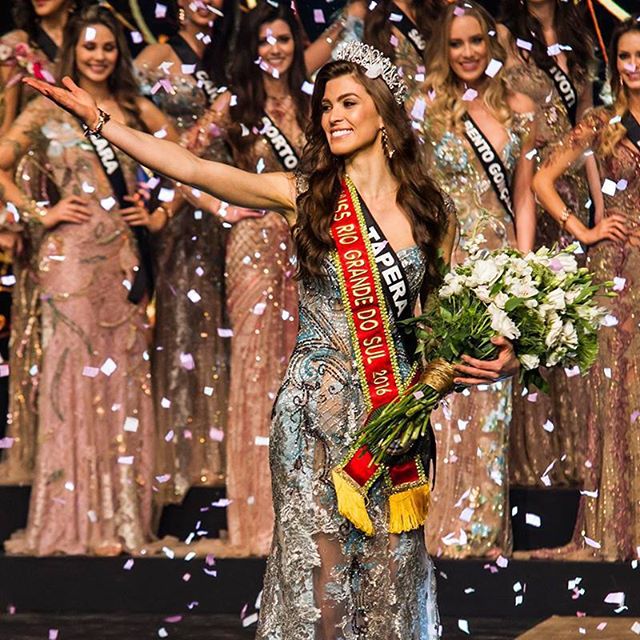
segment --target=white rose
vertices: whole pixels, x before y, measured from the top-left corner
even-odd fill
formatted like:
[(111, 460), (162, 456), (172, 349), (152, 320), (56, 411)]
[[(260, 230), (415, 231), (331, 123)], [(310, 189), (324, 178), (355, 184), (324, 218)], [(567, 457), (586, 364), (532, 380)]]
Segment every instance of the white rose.
[(474, 293), (478, 299), (487, 304), (493, 301), (490, 295), (490, 289), (486, 286), (479, 286), (474, 288)]
[(557, 288), (546, 295), (547, 301), (554, 309), (559, 310), (564, 310), (566, 307), (564, 292), (561, 289)]
[(563, 322), (557, 314), (552, 312), (548, 314), (547, 321), (550, 321), (550, 325), (545, 340), (546, 347), (554, 347), (561, 337), (563, 329)]
[(578, 336), (574, 326), (571, 321), (567, 321), (563, 326), (562, 335), (562, 343), (566, 346), (572, 348), (576, 348), (578, 345)]
[(496, 281), (500, 274), (497, 265), (491, 260), (479, 260), (474, 263), (471, 279), (480, 285), (484, 284), (489, 285)]
[(500, 292), (494, 297), (494, 301), (495, 305), (501, 309), (504, 309), (505, 305), (508, 301), (510, 299), (508, 295), (504, 292)]
[(539, 356), (530, 354), (524, 354), (519, 356), (519, 360), (523, 367), (527, 370), (532, 370), (538, 367), (540, 363), (540, 359)]
[(491, 317), (491, 328), (500, 335), (512, 340), (517, 338), (520, 336), (520, 332), (516, 325), (509, 317), (507, 313), (500, 309), (494, 304), (489, 304), (488, 311)]
[(527, 299), (528, 298), (532, 298), (538, 294), (539, 292), (531, 279), (522, 280), (513, 282), (510, 287), (509, 290), (512, 295), (516, 297)]

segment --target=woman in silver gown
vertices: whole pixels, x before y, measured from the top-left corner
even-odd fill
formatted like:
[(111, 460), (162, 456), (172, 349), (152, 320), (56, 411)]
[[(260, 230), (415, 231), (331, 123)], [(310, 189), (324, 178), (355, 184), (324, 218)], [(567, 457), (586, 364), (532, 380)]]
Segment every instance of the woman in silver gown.
[[(312, 100), (312, 122), (299, 174), (280, 172), (256, 175), (225, 165), (196, 158), (182, 148), (106, 119), (90, 96), (66, 80), (66, 90), (31, 80), (27, 81), (146, 166), (238, 206), (279, 211), (294, 228), (301, 287), (300, 330), (285, 379), (274, 407), (270, 458), (272, 471), (275, 517), (274, 544), (268, 563), (257, 638), (264, 640), (327, 640), (341, 637), (346, 639), (429, 640), (440, 636), (433, 567), (425, 549), (421, 528), (390, 534), (387, 491), (382, 482), (372, 486), (368, 510), (376, 530), (367, 537), (340, 515), (329, 471), (347, 454), (365, 420), (372, 386), (361, 382), (355, 358), (364, 346), (353, 329), (353, 316), (343, 300), (356, 290), (338, 281), (338, 256), (343, 249), (333, 242), (330, 229), (335, 229), (346, 194), (373, 218), (406, 273), (408, 305), (437, 284), (436, 256), (439, 249), (450, 256), (456, 225), (422, 163), (415, 162), (418, 146), (403, 108), (403, 83), (391, 62), (374, 49), (358, 43), (345, 48), (342, 59), (325, 65), (317, 77)], [(518, 369), (512, 345), (500, 339), (498, 359), (486, 362), (469, 359), (457, 366), (456, 382), (486, 383)], [(387, 328), (385, 343), (397, 356), (394, 367), (405, 380), (411, 368), (394, 320), (379, 296), (381, 324)], [(366, 262), (374, 282), (380, 276), (369, 251)], [(364, 239), (366, 230), (359, 217), (358, 231)]]

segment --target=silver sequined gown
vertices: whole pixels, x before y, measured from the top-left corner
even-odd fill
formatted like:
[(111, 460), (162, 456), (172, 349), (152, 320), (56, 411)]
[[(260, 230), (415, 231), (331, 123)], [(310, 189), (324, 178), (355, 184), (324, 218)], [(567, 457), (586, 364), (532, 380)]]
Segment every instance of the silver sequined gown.
[[(373, 487), (369, 509), (377, 534), (370, 539), (352, 527), (337, 511), (335, 492), (330, 477), (330, 470), (348, 451), (367, 414), (359, 382), (348, 326), (333, 262), (326, 260), (327, 279), (301, 282), (300, 329), (288, 369), (275, 403), (270, 442), (270, 459), (275, 517), (274, 541), (267, 567), (258, 634), (258, 640), (429, 640), (439, 637), (433, 564), (426, 552), (421, 530), (394, 536), (387, 532), (388, 511), (383, 488), (378, 484)], [(424, 257), (416, 247), (397, 252), (410, 282), (413, 299), (417, 297), (424, 273)], [(392, 331), (404, 376), (410, 369), (396, 330)]]

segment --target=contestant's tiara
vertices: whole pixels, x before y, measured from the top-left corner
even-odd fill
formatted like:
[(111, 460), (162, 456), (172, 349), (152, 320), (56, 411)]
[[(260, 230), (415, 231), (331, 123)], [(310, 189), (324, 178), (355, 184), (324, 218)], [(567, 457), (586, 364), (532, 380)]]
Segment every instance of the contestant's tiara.
[(356, 41), (351, 41), (338, 47), (335, 54), (335, 59), (349, 61), (357, 64), (363, 68), (367, 77), (372, 78), (381, 77), (392, 93), (397, 103), (402, 105), (407, 95), (407, 88), (398, 71), (397, 67), (381, 52), (372, 46)]

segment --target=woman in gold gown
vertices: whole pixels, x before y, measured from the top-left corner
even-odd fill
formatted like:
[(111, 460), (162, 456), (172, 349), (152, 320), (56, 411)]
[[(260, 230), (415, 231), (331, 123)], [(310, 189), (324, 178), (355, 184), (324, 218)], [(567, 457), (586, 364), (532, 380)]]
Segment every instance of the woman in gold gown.
[[(528, 155), (533, 146), (534, 105), (528, 97), (508, 91), (500, 68), (492, 70), (488, 67), (506, 59), (506, 53), (495, 37), (495, 23), (486, 11), (472, 2), (455, 2), (446, 9), (429, 52), (426, 83), (411, 108), (414, 126), (424, 138), (428, 165), (438, 183), (456, 205), (459, 225), (459, 245), (453, 255), (453, 263), (459, 263), (467, 257), (467, 244), (473, 243), (489, 250), (510, 246), (526, 249), (532, 244), (535, 227), (535, 203), (530, 186), (533, 173), (533, 162)], [(438, 452), (438, 470), (432, 505), (425, 527), (427, 546), (431, 553), (451, 557), (483, 556), (511, 552), (511, 531), (508, 498), (507, 442), (511, 415), (511, 380), (487, 387), (475, 388), (453, 396), (432, 417)], [(490, 165), (492, 173), (498, 166), (503, 177), (501, 185), (495, 185), (480, 158), (491, 147), (494, 158)], [(478, 141), (483, 139), (485, 146), (478, 150)]]
[[(617, 26), (612, 36), (609, 57), (609, 75), (614, 98), (613, 106), (593, 109), (562, 142), (540, 170), (534, 181), (534, 188), (542, 205), (559, 226), (588, 246), (588, 265), (600, 281), (613, 281), (618, 297), (602, 300), (609, 312), (604, 328), (599, 332), (599, 359), (589, 373), (587, 391), (583, 397), (587, 414), (584, 488), (572, 543), (566, 547), (539, 554), (560, 559), (590, 559), (625, 561), (636, 558), (640, 544), (640, 431), (638, 424), (640, 401), (640, 339), (637, 322), (640, 300), (636, 282), (640, 267), (640, 100), (640, 22), (638, 14)], [(603, 182), (604, 213), (593, 229), (588, 229), (554, 185), (558, 177), (576, 164), (582, 164), (592, 153), (596, 159)]]
[[(527, 2), (524, 9), (520, 0), (505, 0), (503, 4), (503, 22), (497, 29), (508, 53), (505, 75), (506, 81), (513, 90), (529, 96), (537, 106), (536, 160), (540, 166), (551, 155), (558, 144), (592, 105), (592, 90), (593, 44), (585, 32), (586, 16), (581, 7), (573, 3), (554, 0)], [(509, 466), (511, 483), (518, 485), (580, 485), (583, 479), (584, 465), (585, 382), (577, 372), (556, 368), (546, 373), (549, 384), (549, 395), (535, 389), (525, 390), (518, 382), (514, 382)], [(558, 180), (556, 187), (584, 224), (589, 225), (590, 202), (601, 213), (602, 197), (596, 164), (593, 158), (577, 170), (565, 172)], [(574, 239), (562, 231), (538, 205), (535, 248), (542, 246), (567, 245)], [(558, 42), (568, 45), (560, 49)], [(525, 40), (532, 50), (525, 49)]]

